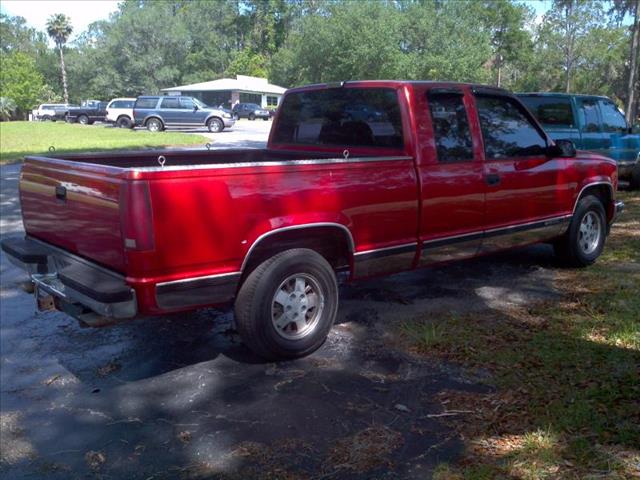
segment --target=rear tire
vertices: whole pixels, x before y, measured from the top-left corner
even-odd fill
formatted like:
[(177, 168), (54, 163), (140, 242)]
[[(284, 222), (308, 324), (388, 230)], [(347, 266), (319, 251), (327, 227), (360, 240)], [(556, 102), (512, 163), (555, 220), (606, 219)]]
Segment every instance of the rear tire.
[(583, 267), (593, 264), (600, 255), (604, 247), (607, 231), (606, 215), (604, 207), (600, 199), (592, 195), (588, 195), (581, 199), (578, 204), (568, 229), (564, 236), (554, 243), (554, 249), (557, 257), (566, 264), (576, 267)]
[(220, 132), (224, 129), (224, 125), (222, 121), (220, 119), (216, 118), (212, 118), (207, 121), (207, 126), (209, 131), (213, 133), (216, 133)]
[(163, 124), (159, 119), (155, 118), (148, 119), (145, 125), (149, 132), (159, 132), (163, 130), (164, 128)]
[(253, 121), (254, 121), (256, 117), (255, 118), (255, 114), (251, 113), (250, 115), (249, 113), (248, 120)]
[(131, 119), (128, 118), (130, 117), (124, 116), (120, 116), (116, 121), (116, 126), (119, 128), (132, 128), (133, 125)]
[(89, 119), (87, 115), (79, 115), (77, 119), (78, 123), (85, 125), (89, 124)]
[(329, 263), (315, 251), (307, 249), (292, 249), (280, 253), (266, 260), (250, 273), (240, 288), (235, 304), (235, 316), (238, 331), (245, 344), (260, 356), (270, 360), (298, 358), (308, 355), (316, 350), (324, 343), (336, 317), (338, 306), (338, 291), (335, 273)]
[(632, 171), (631, 178), (629, 184), (629, 189), (631, 190), (635, 190), (640, 189), (640, 164), (637, 164)]

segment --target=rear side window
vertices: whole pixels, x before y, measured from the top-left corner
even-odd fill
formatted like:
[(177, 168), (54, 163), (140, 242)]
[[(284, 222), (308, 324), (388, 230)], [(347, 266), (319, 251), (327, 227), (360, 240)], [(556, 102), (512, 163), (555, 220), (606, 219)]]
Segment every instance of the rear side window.
[(180, 100), (177, 98), (165, 97), (167, 98), (163, 98), (161, 104), (160, 108), (165, 109), (180, 109)]
[(138, 98), (135, 104), (135, 107), (139, 109), (148, 109), (155, 108), (158, 100), (157, 98)]
[(528, 108), (538, 120), (541, 124), (549, 126), (566, 127), (573, 128), (575, 125), (570, 98), (556, 97), (520, 97), (520, 99)]
[(473, 153), (472, 140), (466, 110), (463, 103), (463, 96), (452, 94), (429, 94), (428, 99), (433, 128), (438, 160), (441, 163), (449, 163), (469, 161), (473, 160)]
[(600, 121), (596, 99), (581, 99), (579, 112), (584, 131), (593, 133), (594, 132), (601, 132)]
[(120, 101), (115, 101), (110, 104), (109, 108), (114, 108), (112, 109), (121, 108), (132, 108), (134, 103), (133, 101), (119, 100)]
[(396, 91), (388, 88), (333, 88), (329, 89), (292, 93), (286, 96), (282, 104), (279, 118), (273, 138), (275, 143), (308, 145), (347, 146), (365, 146), (401, 148), (403, 144), (401, 117)]
[(484, 141), (485, 155), (487, 159), (495, 159), (539, 155), (545, 154), (546, 142), (544, 138), (527, 117), (524, 109), (518, 102), (513, 99), (506, 97), (478, 96), (476, 100), (481, 127)]
[(601, 99), (599, 101), (603, 127), (605, 132), (616, 133), (622, 133), (626, 131), (628, 127), (625, 119), (622, 114), (615, 105), (610, 101)]

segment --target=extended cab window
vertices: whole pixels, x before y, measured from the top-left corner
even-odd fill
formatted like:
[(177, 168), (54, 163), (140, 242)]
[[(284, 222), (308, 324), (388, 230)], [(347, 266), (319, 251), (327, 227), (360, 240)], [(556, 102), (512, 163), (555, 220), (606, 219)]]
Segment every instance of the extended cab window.
[(513, 99), (507, 97), (477, 96), (476, 100), (484, 143), (485, 155), (487, 159), (493, 159), (540, 155), (544, 153), (546, 146), (546, 140), (527, 117), (522, 106)]
[(603, 128), (605, 132), (624, 133), (628, 127), (625, 119), (616, 106), (611, 101), (599, 99)]
[(161, 106), (160, 108), (167, 109), (180, 109), (180, 102), (178, 98), (171, 98), (167, 97), (162, 99)]
[(280, 115), (274, 134), (274, 142), (284, 144), (325, 145), (342, 147), (351, 146), (365, 146), (401, 148), (403, 144), (401, 117), (396, 90), (388, 88), (329, 88), (327, 89), (292, 93), (287, 95), (282, 103)]
[(454, 94), (429, 94), (428, 99), (437, 152), (438, 161), (442, 163), (449, 163), (473, 160), (472, 140), (466, 110), (463, 103), (463, 96)]
[(560, 97), (525, 96), (519, 98), (534, 115), (540, 123), (546, 126), (561, 127), (566, 127), (571, 128), (575, 126), (572, 107), (570, 98)]

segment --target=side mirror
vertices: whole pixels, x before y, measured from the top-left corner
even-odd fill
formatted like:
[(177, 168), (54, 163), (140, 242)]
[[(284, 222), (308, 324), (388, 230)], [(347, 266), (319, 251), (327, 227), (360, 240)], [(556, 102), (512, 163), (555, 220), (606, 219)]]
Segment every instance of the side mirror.
[(576, 157), (577, 152), (574, 144), (572, 140), (566, 139), (559, 139), (554, 141), (554, 145), (550, 145), (547, 149), (547, 155), (551, 157), (560, 157), (571, 158)]
[(193, 110), (196, 111), (200, 108), (196, 105), (194, 105)]

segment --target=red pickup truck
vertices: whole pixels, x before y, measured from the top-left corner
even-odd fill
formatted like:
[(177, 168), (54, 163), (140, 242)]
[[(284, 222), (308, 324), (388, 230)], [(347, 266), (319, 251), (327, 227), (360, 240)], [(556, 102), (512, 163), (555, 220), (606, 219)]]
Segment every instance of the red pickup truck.
[(26, 158), (20, 176), (20, 196), (26, 237), (6, 239), (1, 246), (11, 259), (31, 273), (37, 295), (91, 326), (137, 317), (183, 311), (235, 301), (236, 325), (245, 343), (266, 358), (292, 358), (310, 354), (323, 343), (335, 319), (338, 306), (338, 277), (354, 280), (471, 257), (536, 242), (552, 242), (558, 255), (576, 267), (590, 264), (601, 254), (611, 224), (624, 207), (616, 200), (617, 174), (615, 161), (592, 153), (577, 152), (570, 141), (552, 141), (520, 101), (505, 90), (469, 84), (396, 81), (358, 81), (298, 88), (287, 91), (274, 122), (266, 149), (99, 153)]

